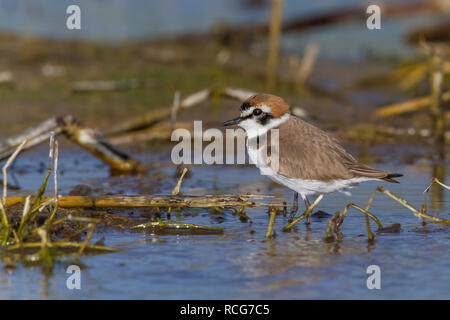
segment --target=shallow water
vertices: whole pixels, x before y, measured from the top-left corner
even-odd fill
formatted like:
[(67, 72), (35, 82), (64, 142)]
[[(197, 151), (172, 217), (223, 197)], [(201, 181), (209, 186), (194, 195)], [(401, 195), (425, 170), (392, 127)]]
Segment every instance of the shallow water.
[[(159, 38), (193, 32), (203, 32), (223, 23), (230, 25), (243, 24), (255, 24), (267, 21), (270, 15), (270, 0), (260, 6), (244, 6), (244, 1), (202, 0), (191, 1), (175, 0), (155, 0), (101, 1), (83, 0), (77, 1), (81, 9), (81, 30), (67, 30), (66, 25), (66, 8), (74, 3), (70, 0), (36, 0), (32, 2), (20, 0), (1, 0), (0, 5), (0, 30), (29, 35), (35, 35), (59, 39), (85, 39), (116, 44), (138, 39)], [(396, 19), (389, 19), (382, 16), (382, 30), (368, 30), (364, 20), (328, 26), (300, 33), (290, 33), (283, 37), (282, 46), (285, 52), (291, 54), (302, 54), (308, 44), (315, 43), (321, 48), (321, 58), (353, 59), (373, 55), (391, 56), (395, 55), (408, 56), (414, 53), (404, 40), (405, 33), (440, 20), (445, 21), (446, 14), (424, 14), (403, 17)], [(365, 3), (370, 4), (370, 1), (350, 0), (323, 0), (313, 1), (285, 0), (283, 16), (286, 21), (299, 17), (309, 17), (343, 8), (361, 6), (363, 11)], [(377, 1), (381, 5), (390, 1)]]
[[(344, 235), (343, 241), (327, 243), (322, 241), (329, 217), (321, 218), (313, 217), (311, 227), (306, 227), (302, 221), (289, 233), (280, 232), (282, 227), (287, 224), (287, 218), (281, 215), (276, 218), (276, 238), (268, 241), (265, 237), (268, 221), (267, 208), (253, 208), (246, 211), (254, 223), (243, 223), (228, 210), (225, 215), (213, 214), (203, 209), (173, 213), (172, 220), (177, 221), (224, 228), (224, 235), (156, 235), (112, 230), (96, 232), (93, 241), (105, 236), (105, 245), (126, 249), (122, 252), (93, 256), (86, 256), (75, 262), (67, 258), (55, 263), (52, 276), (44, 275), (38, 267), (25, 268), (20, 264), (16, 270), (0, 272), (0, 299), (25, 298), (79, 298), (104, 299), (111, 298), (178, 299), (189, 298), (200, 299), (261, 298), (265, 299), (398, 298), (450, 299), (450, 280), (449, 227), (441, 224), (430, 223), (425, 226), (409, 211), (385, 196), (377, 194), (371, 209), (385, 227), (393, 223), (401, 223), (401, 233), (377, 233), (375, 244), (367, 243), (364, 215), (352, 210), (347, 216), (341, 230)], [(97, 194), (108, 193), (141, 194), (146, 193), (169, 194), (176, 183), (175, 169), (170, 161), (168, 148), (138, 154), (141, 160), (154, 166), (149, 175), (138, 177), (109, 177), (108, 168), (89, 154), (64, 142), (61, 149), (60, 164), (60, 187), (62, 195), (79, 183), (89, 184)], [(292, 201), (292, 192), (271, 183), (251, 166), (203, 166), (190, 167), (191, 175), (183, 181), (181, 191), (185, 194), (242, 194), (248, 192), (274, 195), (279, 200)], [(426, 152), (418, 147), (372, 147), (369, 152), (382, 162), (373, 166), (406, 174), (400, 185), (384, 184), (385, 187), (419, 207), (423, 200), (422, 193), (431, 176), (430, 161), (416, 159), (413, 164), (405, 165), (401, 160), (411, 154)], [(9, 194), (25, 194), (37, 188), (43, 175), (47, 153), (43, 145), (39, 150), (24, 153), (10, 172), (23, 189)], [(341, 210), (349, 201), (364, 206), (371, 192), (380, 183), (366, 183), (353, 190), (352, 198), (341, 194), (327, 196), (316, 209), (331, 213)], [(67, 290), (66, 285), (66, 267), (74, 262), (82, 266), (81, 290)], [(369, 265), (378, 265), (381, 269), (381, 290), (368, 290), (366, 284), (368, 275), (365, 271)], [(442, 193), (445, 197), (431, 203), (430, 213), (449, 219), (450, 208), (449, 194)], [(134, 210), (129, 209), (120, 213), (127, 214)], [(358, 148), (352, 147), (352, 151), (357, 155)]]

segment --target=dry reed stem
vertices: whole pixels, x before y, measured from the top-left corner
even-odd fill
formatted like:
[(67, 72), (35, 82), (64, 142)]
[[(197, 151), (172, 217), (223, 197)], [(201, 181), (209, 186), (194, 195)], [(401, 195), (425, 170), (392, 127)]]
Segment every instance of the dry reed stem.
[(269, 90), (273, 89), (276, 85), (277, 73), (279, 54), (279, 48), (281, 28), (283, 9), (283, 0), (272, 0), (272, 5), (270, 21), (269, 28), (269, 48), (267, 64), (267, 81), (266, 85)]
[(89, 231), (83, 244), (80, 248), (79, 252), (77, 253), (81, 256), (82, 255), (86, 247), (88, 246), (94, 231), (97, 225), (90, 223), (89, 222), (88, 227), (90, 227), (90, 231)]
[(433, 124), (433, 131), (434, 137), (437, 142), (441, 143), (445, 142), (445, 124), (444, 111), (441, 106), (442, 93), (444, 77), (442, 53), (439, 47), (437, 45), (433, 49), (429, 59), (430, 61), (430, 75), (431, 97), (431, 104), (430, 111)]
[[(188, 168), (183, 168), (183, 171), (179, 179), (175, 188), (173, 189), (172, 194), (174, 196), (178, 195), (180, 193), (180, 189), (182, 181), (184, 177), (188, 170), (186, 169)], [(167, 213), (170, 219), (170, 217), (171, 209), (173, 208), (169, 207)]]
[(44, 266), (50, 270), (53, 266), (53, 260), (50, 253), (50, 247), (52, 246), (49, 239), (48, 238), (48, 233), (46, 229), (42, 228), (38, 228), (38, 232), (37, 232), (41, 239), (41, 248), (39, 252), (38, 251), (38, 255), (42, 261)]
[(58, 204), (59, 204), (58, 195), (58, 177), (57, 173), (58, 169), (59, 147), (59, 145), (57, 139), (54, 143), (53, 165), (54, 187), (54, 207), (51, 214), (46, 223), (46, 226), (48, 231), (51, 229), (54, 217), (59, 207)]
[(309, 44), (306, 49), (299, 68), (297, 72), (296, 79), (297, 84), (301, 85), (305, 83), (310, 75), (316, 61), (317, 55), (318, 57), (319, 50), (318, 46), (315, 44)]
[(4, 236), (1, 242), (2, 246), (6, 245), (9, 237), (10, 231), (9, 220), (7, 216), (5, 206), (6, 206), (7, 192), (7, 168), (11, 165), (26, 143), (28, 139), (24, 139), (22, 142), (8, 159), (2, 169), (3, 177), (3, 196), (0, 202), (1, 227), (4, 229)]
[(5, 205), (7, 194), (7, 168), (11, 165), (26, 143), (28, 139), (24, 139), (21, 144), (17, 147), (13, 154), (10, 156), (5, 164), (2, 169), (3, 177), (3, 196), (2, 201), (3, 205)]
[(33, 210), (31, 211), (36, 212), (41, 207), (42, 197), (45, 192), (47, 185), (48, 180), (51, 173), (52, 166), (53, 162), (54, 150), (54, 132), (51, 132), (50, 138), (49, 141), (49, 160), (45, 176), (43, 182), (38, 190), (38, 192), (34, 206)]
[(335, 227), (334, 231), (337, 235), (338, 228), (343, 224), (344, 219), (348, 212), (351, 206), (352, 207), (365, 214), (365, 218), (367, 231), (369, 241), (374, 241), (375, 238), (371, 230), (369, 218), (376, 222), (379, 228), (379, 229), (383, 228), (380, 222), (376, 216), (372, 214), (368, 211), (373, 201), (375, 194), (376, 190), (372, 192), (372, 193), (366, 205), (365, 210), (356, 205), (352, 203), (348, 204), (345, 208), (342, 213), (337, 212), (333, 217), (329, 220), (327, 229), (325, 233), (325, 239), (328, 239), (332, 224), (334, 223)]
[(180, 107), (180, 92), (178, 91), (176, 91), (174, 95), (173, 106), (172, 104), (171, 115), (171, 120), (172, 122), (176, 121), (177, 115), (177, 113)]
[(25, 202), (22, 215), (20, 224), (17, 232), (19, 240), (22, 241), (21, 232), (21, 230), (23, 230), (25, 222), (26, 221), (27, 221), (29, 213), (30, 213), (31, 205), (31, 196), (27, 196), (25, 200)]
[(186, 230), (212, 232), (210, 233), (218, 234), (223, 233), (223, 229), (221, 228), (211, 227), (207, 227), (193, 224), (189, 223), (170, 223), (172, 222), (165, 223), (159, 220), (160, 221), (140, 224), (135, 226), (131, 227), (131, 229), (140, 229), (155, 228), (176, 229), (180, 231)]
[(2, 229), (6, 230), (3, 232), (5, 232), (2, 242), (1, 240), (1, 244), (2, 246), (6, 245), (7, 241), (9, 237), (10, 228), (9, 227), (9, 221), (7, 216), (6, 211), (2, 202), (3, 201), (0, 201), (0, 205), (1, 221), (1, 229)]
[[(388, 117), (400, 115), (405, 113), (417, 111), (426, 108), (430, 107), (432, 103), (432, 99), (429, 95), (425, 97), (421, 97), (412, 99), (404, 102), (388, 105), (380, 108), (376, 111), (376, 115), (383, 117)], [(440, 96), (443, 102), (450, 101), (450, 91), (447, 91)]]
[(243, 222), (249, 221), (250, 225), (251, 224), (253, 223), (251, 218), (244, 212), (246, 206), (242, 206), (238, 209), (240, 210), (233, 209), (233, 213), (234, 215), (238, 215)]
[[(238, 196), (232, 195), (212, 196), (214, 195), (196, 196), (151, 196), (153, 195), (137, 196), (107, 195), (101, 196), (64, 196), (60, 195), (58, 199), (60, 208), (105, 208), (109, 207), (124, 208), (153, 207), (169, 207), (180, 208), (184, 207), (195, 208), (228, 207), (234, 206), (239, 207), (243, 206), (250, 207), (265, 206), (268, 204), (262, 203), (256, 203), (251, 201), (247, 201)], [(24, 203), (26, 197), (22, 196), (7, 197), (6, 202), (8, 206), (19, 203)], [(41, 198), (42, 202), (54, 203), (54, 196), (45, 196)], [(35, 200), (36, 196), (31, 199)]]
[(54, 190), (55, 202), (57, 205), (58, 201), (58, 173), (57, 175), (58, 170), (58, 166), (59, 150), (59, 144), (57, 140), (55, 142), (54, 161), (53, 171), (54, 177)]
[(172, 194), (173, 195), (177, 195), (181, 192), (180, 191), (181, 184), (185, 175), (188, 171), (188, 169), (184, 167), (181, 175), (179, 179), (175, 188), (173, 189)]
[(429, 185), (424, 191), (424, 193), (428, 193), (428, 192), (432, 186), (433, 183), (436, 183), (445, 188), (448, 190), (450, 190), (450, 186), (447, 185), (443, 183), (438, 179), (434, 177), (431, 181)]
[(333, 217), (329, 219), (324, 239), (326, 240), (330, 238), (330, 233), (332, 225), (334, 225), (334, 230), (337, 235), (338, 229), (338, 220), (340, 217), (340, 213), (337, 211), (333, 216)]
[(420, 211), (410, 204), (410, 203), (387, 190), (382, 187), (378, 187), (377, 189), (378, 191), (383, 193), (395, 200), (407, 208), (414, 213), (414, 215), (420, 218), (424, 218), (435, 221), (443, 223), (450, 225), (450, 220), (445, 219), (432, 216), (427, 214)]
[(305, 211), (304, 213), (292, 222), (283, 228), (282, 231), (286, 232), (287, 231), (291, 229), (294, 225), (304, 218), (310, 213), (311, 213), (315, 206), (322, 200), (323, 196), (321, 193), (316, 199)]
[[(372, 232), (371, 231), (369, 216), (366, 213), (365, 216), (366, 224), (367, 228), (368, 236), (369, 241), (374, 241), (375, 238)], [(372, 203), (375, 196), (376, 191), (373, 191), (370, 198), (369, 199), (367, 204), (365, 210), (368, 211)]]
[(340, 226), (341, 226), (344, 220), (344, 218), (348, 212), (350, 208), (350, 207), (354, 208), (363, 213), (369, 217), (374, 221), (375, 221), (379, 228), (381, 229), (383, 228), (379, 220), (372, 214), (366, 210), (352, 203), (351, 203), (347, 205), (344, 210), (341, 214), (339, 223), (337, 224)]
[[(268, 227), (266, 234), (266, 238), (270, 238), (272, 233), (272, 231), (274, 224), (277, 211), (276, 210), (274, 207), (269, 207), (269, 213), (270, 217)], [(273, 235), (274, 237), (275, 233), (275, 231)]]

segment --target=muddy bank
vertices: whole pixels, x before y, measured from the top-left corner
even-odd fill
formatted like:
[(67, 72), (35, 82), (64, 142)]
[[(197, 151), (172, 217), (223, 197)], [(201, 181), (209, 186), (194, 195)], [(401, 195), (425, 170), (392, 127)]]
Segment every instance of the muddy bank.
[[(5, 138), (52, 116), (71, 113), (87, 125), (102, 131), (124, 119), (136, 117), (146, 112), (171, 106), (176, 91), (180, 92), (182, 97), (204, 88), (225, 87), (230, 85), (252, 91), (265, 91), (264, 69), (266, 58), (262, 52), (249, 50), (237, 44), (228, 48), (216, 43), (185, 45), (173, 43), (158, 45), (140, 42), (124, 45), (109, 46), (85, 42), (57, 41), (4, 34), (0, 36), (0, 70), (8, 70), (13, 76), (11, 83), (0, 85), (3, 106), (0, 110), (0, 135)], [(374, 59), (363, 62), (336, 62), (320, 60), (316, 63), (306, 86), (300, 87), (289, 80), (290, 57), (283, 57), (280, 66), (280, 78), (275, 94), (282, 96), (296, 109), (301, 110), (308, 120), (326, 129), (337, 132), (344, 140), (360, 135), (346, 129), (353, 125), (370, 123), (374, 126), (396, 127), (421, 129), (429, 127), (429, 119), (423, 111), (403, 117), (384, 119), (377, 119), (373, 113), (379, 106), (408, 99), (416, 94), (427, 94), (427, 86), (420, 86), (413, 95), (391, 84), (393, 71), (400, 63), (390, 60)], [(206, 121), (217, 127), (225, 120), (236, 114), (238, 105), (235, 101), (210, 99), (199, 106), (179, 115), (179, 120), (185, 121), (200, 120)], [(91, 93), (80, 93), (74, 90), (74, 82), (99, 80), (119, 81), (119, 87), (111, 91), (99, 91)], [(370, 129), (366, 136), (374, 133)]]

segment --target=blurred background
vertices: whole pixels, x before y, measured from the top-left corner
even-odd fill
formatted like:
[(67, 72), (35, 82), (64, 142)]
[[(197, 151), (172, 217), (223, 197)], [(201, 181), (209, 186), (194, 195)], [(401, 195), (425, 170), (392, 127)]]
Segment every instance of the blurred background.
[[(193, 120), (203, 120), (203, 129), (210, 127), (221, 128), (223, 121), (236, 117), (243, 97), (252, 92), (268, 92), (281, 96), (290, 104), (292, 113), (336, 135), (350, 152), (366, 164), (404, 174), (401, 185), (389, 185), (390, 189), (420, 209), (423, 202), (423, 191), (433, 176), (448, 184), (450, 99), (450, 0), (367, 1), (349, 0), (0, 0), (0, 159), (5, 159), (22, 139), (7, 139), (35, 126), (41, 128), (69, 118), (54, 118), (65, 115), (105, 136), (110, 142), (145, 165), (148, 170), (137, 175), (111, 175), (108, 165), (76, 145), (76, 136), (61, 141), (59, 190), (63, 194), (102, 195), (171, 194), (181, 170), (171, 162), (171, 133), (176, 127), (192, 130)], [(277, 217), (277, 237), (265, 240), (268, 217), (266, 208), (248, 209), (252, 222), (240, 220), (235, 214), (203, 210), (184, 210), (173, 213), (174, 221), (224, 227), (224, 236), (173, 235), (143, 234), (124, 228), (105, 228), (94, 234), (93, 239), (128, 251), (80, 259), (87, 277), (82, 292), (67, 291), (65, 262), (56, 263), (53, 278), (38, 271), (21, 267), (0, 275), (0, 294), (2, 298), (260, 298), (449, 298), (448, 228), (443, 224), (423, 223), (401, 206), (377, 195), (371, 210), (387, 225), (397, 223), (398, 227), (376, 236), (376, 243), (368, 243), (363, 231), (365, 227), (362, 215), (348, 215), (344, 240), (326, 242), (321, 239), (331, 213), (341, 210), (348, 202), (364, 203), (377, 185), (368, 183), (355, 190), (353, 199), (335, 194), (323, 200), (310, 228), (299, 225), (292, 233), (282, 233), (279, 228), (288, 222), (286, 217)], [(262, 177), (253, 166), (191, 165), (182, 187), (184, 194), (271, 194), (277, 200), (290, 202), (292, 193)], [(8, 195), (29, 195), (40, 186), (48, 155), (47, 143), (25, 152), (9, 170), (11, 188)], [(430, 214), (448, 219), (450, 204), (443, 188), (436, 186), (431, 189)], [(383, 290), (375, 293), (366, 289), (366, 266), (373, 263), (383, 267)], [(107, 211), (132, 223), (166, 215), (144, 209)], [(82, 29), (69, 30), (66, 25), (69, 5), (79, 5)], [(369, 4), (380, 7), (380, 29), (368, 29)]]
[[(356, 121), (375, 123), (374, 109), (430, 94), (429, 67), (428, 62), (435, 43), (439, 43), (440, 56), (443, 61), (444, 85), (448, 85), (448, 65), (449, 5), (447, 0), (415, 1), (378, 1), (381, 11), (381, 29), (369, 30), (366, 25), (368, 3), (355, 0), (335, 1), (331, 0), (309, 1), (284, 0), (280, 2), (279, 17), (274, 23), (282, 26), (279, 35), (275, 32), (272, 60), (269, 51), (270, 46), (269, 27), (273, 7), (271, 0), (199, 0), (185, 1), (179, 0), (157, 1), (131, 0), (53, 1), (0, 0), (0, 90), (2, 105), (0, 112), (0, 133), (9, 135), (54, 115), (71, 113), (88, 123), (103, 129), (115, 121), (155, 108), (170, 105), (177, 90), (183, 97), (201, 89), (215, 87), (232, 87), (255, 91), (269, 91), (285, 97), (302, 114), (331, 128)], [(387, 135), (398, 125), (418, 131), (431, 127), (424, 107), (419, 112), (403, 114), (399, 117), (383, 118), (382, 124), (392, 123), (391, 129), (362, 126), (363, 131), (383, 129)], [(68, 30), (66, 7), (75, 3), (81, 7), (81, 30)], [(111, 81), (112, 88), (99, 93), (95, 81)], [(80, 81), (93, 81), (93, 90), (77, 90)], [(207, 114), (213, 120), (225, 115), (216, 110)], [(360, 135), (346, 132), (351, 137)]]

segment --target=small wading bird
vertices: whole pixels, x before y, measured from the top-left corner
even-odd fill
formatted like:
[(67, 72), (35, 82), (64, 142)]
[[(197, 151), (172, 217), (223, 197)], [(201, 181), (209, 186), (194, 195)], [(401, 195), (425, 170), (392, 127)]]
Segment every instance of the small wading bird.
[[(245, 129), (247, 136), (247, 150), (251, 161), (265, 174), (272, 180), (293, 190), (294, 194), (294, 200), (289, 219), (291, 222), (298, 210), (298, 195), (300, 194), (305, 203), (307, 210), (310, 206), (308, 196), (318, 196), (338, 191), (350, 195), (348, 190), (362, 182), (372, 180), (377, 180), (395, 183), (400, 183), (393, 179), (403, 175), (374, 169), (360, 163), (352, 156), (332, 137), (320, 129), (291, 114), (289, 106), (283, 99), (277, 96), (266, 94), (256, 94), (244, 101), (240, 108), (240, 117), (224, 122), (224, 126), (237, 125)], [(278, 144), (275, 149), (278, 157), (275, 168), (271, 159), (267, 155), (268, 151), (272, 150), (270, 135), (272, 129), (278, 129)], [(310, 223), (311, 212), (306, 219), (306, 224)]]

